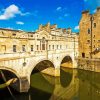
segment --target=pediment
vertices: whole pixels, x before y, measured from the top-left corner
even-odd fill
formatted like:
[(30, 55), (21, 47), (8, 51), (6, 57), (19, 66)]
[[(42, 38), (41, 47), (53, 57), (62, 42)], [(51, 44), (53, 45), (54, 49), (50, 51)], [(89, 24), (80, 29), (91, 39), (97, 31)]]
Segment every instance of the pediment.
[(40, 36), (47, 37), (49, 36), (49, 32), (48, 32), (44, 30), (38, 32)]

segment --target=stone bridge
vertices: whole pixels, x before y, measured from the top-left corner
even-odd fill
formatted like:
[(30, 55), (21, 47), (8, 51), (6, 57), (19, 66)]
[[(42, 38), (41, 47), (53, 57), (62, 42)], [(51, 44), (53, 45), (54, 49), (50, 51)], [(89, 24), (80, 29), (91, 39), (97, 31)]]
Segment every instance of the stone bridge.
[[(50, 67), (54, 68), (54, 71), (49, 73), (53, 73), (54, 76), (60, 76), (60, 66), (64, 58), (65, 59), (67, 57), (69, 58), (70, 57), (72, 61), (73, 65), (72, 68), (76, 68), (77, 67), (77, 63), (74, 56), (74, 52), (73, 51), (65, 50), (61, 51), (57, 50), (53, 51), (38, 51), (33, 53), (29, 52), (31, 53), (25, 52), (25, 53), (9, 54), (1, 54), (0, 57), (0, 69), (4, 71), (5, 76), (7, 79), (16, 78), (14, 77), (18, 78), (17, 82), (14, 84), (12, 84), (13, 87), (17, 89), (17, 90), (21, 92), (25, 92), (28, 91), (28, 90), (30, 86), (30, 77), (32, 73), (32, 72), (34, 69), (39, 63), (44, 61), (45, 62), (40, 64), (44, 64), (44, 68), (42, 68), (42, 70), (46, 69), (46, 68)], [(43, 65), (40, 66), (43, 67)], [(39, 69), (41, 70), (41, 68)]]
[(17, 80), (15, 84), (11, 84), (15, 89), (21, 92), (26, 92), (29, 90), (30, 84), (30, 78), (31, 74), (32, 74), (38, 70), (38, 71), (42, 71), (44, 73), (49, 74), (55, 76), (60, 76), (60, 66), (61, 66), (67, 62), (72, 64), (71, 68), (75, 68), (77, 67), (77, 63), (75, 59), (78, 55), (78, 37), (76, 34), (72, 34), (71, 31), (71, 29), (68, 29), (68, 33), (66, 30), (62, 29), (59, 30), (54, 24), (55, 28), (52, 30), (51, 30), (52, 28), (49, 23), (42, 29), (40, 28), (42, 28), (41, 24), (38, 31), (34, 32), (27, 32), (15, 30), (1, 29), (0, 30), (0, 68), (4, 74), (4, 75), (6, 78), (6, 80), (10, 80), (12, 78), (17, 78)]

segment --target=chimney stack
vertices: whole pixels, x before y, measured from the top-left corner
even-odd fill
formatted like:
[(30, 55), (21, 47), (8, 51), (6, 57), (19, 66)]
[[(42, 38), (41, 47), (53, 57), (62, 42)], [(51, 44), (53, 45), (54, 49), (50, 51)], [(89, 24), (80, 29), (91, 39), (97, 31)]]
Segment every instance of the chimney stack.
[(83, 11), (82, 14), (83, 15), (89, 15), (89, 10), (85, 10), (87, 11)]
[(100, 7), (98, 7), (97, 10), (97, 12), (100, 12)]

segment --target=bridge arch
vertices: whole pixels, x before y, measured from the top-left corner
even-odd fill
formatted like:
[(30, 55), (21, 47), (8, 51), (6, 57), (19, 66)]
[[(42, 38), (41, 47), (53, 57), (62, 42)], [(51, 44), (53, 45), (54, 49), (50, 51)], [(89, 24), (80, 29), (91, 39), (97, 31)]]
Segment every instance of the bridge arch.
[[(51, 67), (55, 68), (53, 61), (52, 61), (48, 59), (43, 59), (41, 60), (40, 60), (37, 62), (35, 64), (31, 69), (30, 74), (31, 75), (34, 69), (36, 69), (40, 71), (41, 71), (47, 68)], [(42, 65), (42, 67), (39, 66)], [(45, 67), (45, 65), (46, 65), (46, 66)], [(41, 69), (38, 69), (39, 68)]]
[(3, 70), (8, 71), (12, 73), (18, 78), (20, 78), (20, 76), (16, 71), (16, 70), (6, 67), (0, 67), (0, 71), (1, 70), (5, 71)]
[(64, 67), (73, 68), (73, 58), (69, 55), (65, 55), (67, 56), (63, 56), (60, 62), (61, 62), (60, 65), (60, 67)]
[[(13, 87), (16, 91), (19, 91), (20, 88), (20, 77), (19, 74), (14, 69), (10, 69), (11, 68), (3, 67), (3, 68), (0, 68), (1, 72), (0, 72), (1, 81), (5, 84), (5, 81), (7, 83), (7, 86), (10, 86)], [(6, 85), (3, 88), (5, 88), (6, 87)], [(9, 81), (9, 82), (8, 81)], [(8, 83), (7, 82), (8, 82)]]

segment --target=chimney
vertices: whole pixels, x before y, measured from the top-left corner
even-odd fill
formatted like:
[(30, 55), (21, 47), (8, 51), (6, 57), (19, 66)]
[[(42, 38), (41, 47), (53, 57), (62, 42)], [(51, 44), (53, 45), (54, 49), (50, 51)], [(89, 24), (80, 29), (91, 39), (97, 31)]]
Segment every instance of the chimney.
[(82, 14), (83, 15), (89, 15), (89, 10), (85, 10), (87, 11), (83, 11)]
[(97, 12), (100, 12), (100, 7), (98, 7), (97, 10)]
[(67, 34), (71, 34), (72, 33), (72, 29), (71, 28), (67, 28)]

